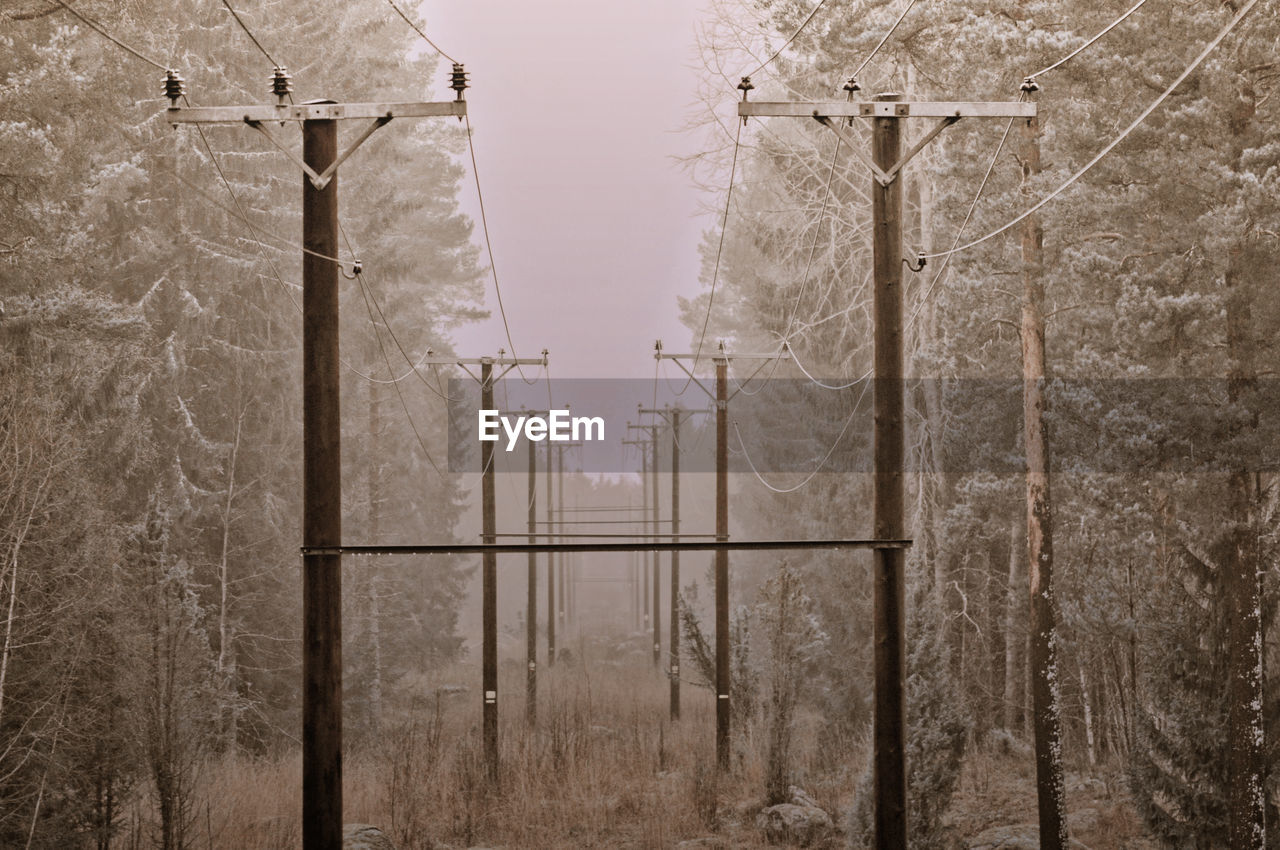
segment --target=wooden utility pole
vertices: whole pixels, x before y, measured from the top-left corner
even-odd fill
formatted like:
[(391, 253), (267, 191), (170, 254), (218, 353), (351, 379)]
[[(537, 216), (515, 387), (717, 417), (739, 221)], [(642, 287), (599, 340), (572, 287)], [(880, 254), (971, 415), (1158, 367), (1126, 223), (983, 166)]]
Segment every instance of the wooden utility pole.
[[(658, 440), (660, 425), (656, 424), (643, 425), (627, 423), (628, 430), (642, 431), (648, 435), (648, 439), (644, 440), (647, 471), (643, 474), (646, 485), (646, 501), (651, 500), (650, 507), (651, 515), (645, 524), (646, 532), (650, 534), (657, 533), (659, 521), (659, 451)], [(652, 588), (652, 605), (653, 661), (655, 669), (661, 669), (660, 559), (656, 551), (653, 555)], [(638, 410), (642, 415), (645, 411), (641, 406)], [(649, 587), (646, 582), (646, 594)]]
[[(526, 624), (526, 658), (527, 664), (525, 717), (528, 727), (536, 726), (537, 697), (537, 555), (532, 552), (528, 554), (527, 573)], [(536, 445), (530, 442), (527, 447), (528, 455), (527, 488), (528, 492), (527, 525), (531, 542), (537, 542), (536, 467)]]
[[(261, 133), (303, 171), (303, 548), (341, 546), (341, 518), (338, 260), (338, 169), (375, 131), (395, 118), (466, 116), (466, 74), (461, 65), (453, 65), (451, 85), (457, 94), (456, 101), (433, 103), (338, 103), (324, 100), (292, 105), (290, 75), (277, 67), (271, 83), (276, 105), (180, 107), (181, 85), (166, 86), (171, 105), (165, 115), (169, 124), (244, 124)], [(339, 850), (342, 842), (342, 709), (341, 554), (303, 554), (303, 695), (302, 718), (303, 781), (302, 812), (304, 850)], [(301, 124), (303, 149), (301, 159), (266, 128), (286, 123)], [(350, 119), (370, 121), (363, 132), (342, 152), (338, 148), (337, 121)]]
[[(1063, 770), (1061, 759), (1061, 720), (1055, 685), (1058, 671), (1056, 652), (1056, 602), (1053, 589), (1052, 510), (1045, 389), (1046, 381), (1043, 264), (1043, 230), (1038, 213), (1027, 217), (1022, 227), (1023, 297), (1021, 316), (1021, 340), (1023, 375), (1024, 439), (1027, 462), (1026, 495), (1030, 617), (1030, 655), (1040, 837), (1043, 850), (1060, 850), (1068, 844)], [(1024, 185), (1041, 171), (1038, 116), (1030, 116), (1022, 128), (1022, 168)], [(1039, 87), (1029, 80), (1022, 85), (1029, 97)]]
[[(903, 181), (895, 178), (886, 185), (872, 181), (874, 352), (873, 356), (874, 454), (874, 536), (880, 539), (905, 536), (904, 489), (904, 404), (902, 322), (902, 219)], [(876, 681), (874, 723), (874, 785), (876, 797), (876, 831), (882, 847), (907, 847), (905, 743), (904, 551), (883, 549), (874, 552), (874, 664)], [(900, 159), (901, 145), (900, 121), (892, 117), (876, 117), (872, 126), (872, 156), (874, 164), (887, 172)], [(878, 94), (875, 102), (897, 102), (900, 94)]]
[[(548, 667), (554, 667), (557, 651), (556, 642), (556, 603), (555, 580), (556, 576), (555, 553), (547, 552), (547, 613)], [(553, 499), (553, 469), (551, 443), (546, 443), (546, 483), (545, 488), (548, 541), (554, 540)]]
[[(496, 554), (486, 551), (482, 556), (482, 667), (484, 755), (489, 782), (496, 787), (498, 780), (497, 653), (496, 572)], [(488, 545), (496, 542), (496, 506), (494, 456), (494, 441), (481, 441), (482, 490), (482, 541)], [(492, 361), (486, 358), (480, 363), (481, 409), (494, 410), (493, 376)]]
[[(309, 179), (303, 179), (303, 378), (304, 544), (330, 545), (341, 544), (341, 449), (338, 266), (320, 258), (338, 256), (337, 177), (318, 190)], [(303, 806), (304, 848), (338, 848), (342, 827), (342, 663), (341, 556), (312, 556), (303, 563), (303, 728)], [(303, 161), (317, 172), (325, 172), (337, 156), (337, 122), (333, 120), (303, 121)]]
[[(650, 483), (649, 472), (652, 443), (651, 439), (640, 439), (634, 440), (622, 439), (622, 445), (638, 447), (641, 452), (642, 514), (645, 518), (640, 521), (647, 532), (651, 528), (649, 487)], [(637, 591), (642, 616), (640, 624), (642, 630), (647, 632), (650, 627), (651, 616), (650, 609), (649, 561), (652, 552), (641, 552), (642, 563), (637, 568), (639, 587)], [(628, 433), (639, 427), (628, 421), (626, 428)], [(654, 607), (658, 604), (655, 598)]]
[[(852, 100), (859, 88), (853, 79), (846, 84), (847, 101), (750, 103), (746, 98), (752, 87), (749, 78), (742, 78), (738, 115), (745, 121), (749, 116), (798, 118), (817, 121), (831, 130), (872, 173), (874, 357), (874, 537), (881, 540), (904, 537), (904, 418), (902, 296), (902, 175), (905, 165), (945, 129), (965, 117), (1035, 117), (1036, 107), (1029, 103), (904, 102), (898, 93), (884, 93), (865, 103)], [(874, 552), (874, 625), (875, 711), (873, 735), (876, 846), (882, 850), (906, 848), (908, 834), (906, 788), (904, 675), (905, 671), (903, 575), (905, 552), (879, 546)], [(903, 155), (901, 120), (915, 116), (941, 119)], [(872, 122), (872, 156), (862, 153), (862, 143), (845, 125), (857, 116)]]
[[(537, 555), (531, 551), (528, 555), (527, 570), (526, 616), (526, 724), (531, 727), (536, 725), (537, 695), (537, 619), (538, 615), (537, 592)], [(527, 527), (530, 542), (537, 542), (536, 444), (528, 443), (527, 490), (528, 496), (527, 515)], [(548, 416), (550, 411), (522, 409), (519, 414), (525, 416)]]
[[(679, 550), (672, 550), (670, 557), (670, 577), (669, 620), (670, 643), (668, 674), (670, 681), (670, 720), (677, 721), (680, 715), (680, 623), (679, 616), (680, 571)], [(689, 410), (679, 407), (666, 406), (660, 409), (639, 409), (638, 414), (662, 416), (671, 429), (671, 471), (672, 481), (670, 533), (673, 542), (678, 541), (680, 537), (679, 498), (680, 494), (680, 454), (679, 429), (682, 416), (698, 413), (711, 413), (710, 409), (698, 410)], [(654, 532), (658, 520), (655, 515)]]
[[(670, 719), (674, 722), (680, 719), (680, 621), (679, 616), (680, 570), (679, 551), (673, 550), (670, 556), (670, 630), (669, 679), (670, 684), (669, 705)], [(679, 465), (680, 455), (679, 432), (681, 409), (677, 407), (671, 410), (672, 458), (671, 533), (673, 542), (678, 541), (680, 532), (680, 486)]]
[[(488, 548), (482, 552), (482, 732), (487, 778), (495, 788), (499, 780), (498, 703), (496, 552)], [(480, 407), (484, 410), (495, 410), (494, 385), (508, 373), (522, 365), (547, 365), (548, 351), (543, 349), (540, 358), (523, 358), (507, 357), (502, 349), (496, 357), (471, 358), (436, 356), (430, 350), (417, 364), (432, 366), (454, 365), (463, 369), (479, 383), (481, 391)], [(494, 455), (496, 441), (480, 440), (481, 450), (482, 540), (487, 545), (496, 544), (496, 475)], [(481, 367), (478, 376), (468, 368), (474, 365)], [(495, 365), (502, 370), (494, 374)]]
[[(729, 355), (721, 341), (711, 358), (715, 368), (715, 390), (708, 389), (694, 374), (700, 354), (666, 354), (659, 339), (655, 344), (655, 360), (673, 360), (688, 376), (690, 384), (695, 384), (715, 402), (716, 420), (716, 541), (721, 544), (729, 542), (727, 414), (728, 404), (740, 389), (730, 395), (727, 385), (729, 359), (760, 361), (760, 365), (740, 386), (744, 386), (771, 362), (789, 357), (785, 351), (768, 355)], [(717, 768), (725, 772), (730, 766), (731, 687), (729, 622), (728, 548), (717, 548), (714, 553), (716, 733)], [(692, 360), (692, 368), (685, 365), (684, 360)]]

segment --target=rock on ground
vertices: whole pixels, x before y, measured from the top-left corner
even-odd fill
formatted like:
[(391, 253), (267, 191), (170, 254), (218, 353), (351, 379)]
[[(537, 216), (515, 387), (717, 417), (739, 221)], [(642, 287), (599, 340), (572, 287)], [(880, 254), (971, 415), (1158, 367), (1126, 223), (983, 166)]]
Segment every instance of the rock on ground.
[(797, 844), (801, 846), (807, 846), (824, 837), (833, 829), (833, 823), (829, 815), (823, 810), (816, 807), (791, 804), (781, 804), (762, 809), (756, 817), (756, 826), (771, 844)]
[[(1040, 846), (1038, 824), (1022, 824), (1013, 826), (995, 827), (985, 830), (977, 836), (967, 840), (963, 846), (968, 850), (1039, 850)], [(1088, 850), (1087, 846), (1074, 839), (1070, 839), (1069, 846), (1072, 850)]]
[(397, 850), (389, 838), (377, 827), (366, 824), (346, 824), (343, 830), (343, 850)]

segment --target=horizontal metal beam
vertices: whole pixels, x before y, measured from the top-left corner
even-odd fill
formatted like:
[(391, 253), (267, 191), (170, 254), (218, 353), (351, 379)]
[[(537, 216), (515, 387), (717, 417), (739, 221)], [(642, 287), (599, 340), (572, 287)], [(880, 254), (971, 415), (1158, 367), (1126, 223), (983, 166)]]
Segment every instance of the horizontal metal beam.
[(621, 532), (599, 533), (560, 533), (552, 531), (542, 531), (537, 533), (521, 532), (498, 533), (493, 536), (498, 537), (537, 538), (553, 538), (560, 540), (586, 538), (600, 538), (633, 539), (641, 540), (650, 538), (670, 540), (674, 537), (687, 538), (716, 538), (715, 533), (657, 533), (639, 532), (635, 533)]
[(799, 118), (830, 117), (1033, 117), (1037, 114), (1037, 104), (1029, 102), (852, 102), (843, 101), (823, 102), (758, 102), (747, 101), (738, 103), (739, 117), (795, 117)]
[(194, 123), (199, 124), (287, 121), (431, 117), (462, 117), (467, 114), (466, 101), (454, 101), (437, 102), (314, 103), (308, 104), (184, 107), (166, 109), (166, 120), (172, 124)]
[(354, 545), (301, 547), (302, 555), (405, 555), (438, 554), (448, 555), (493, 553), (498, 554), (522, 554), (648, 552), (775, 551), (820, 549), (904, 549), (913, 545), (910, 539), (818, 539), (814, 540), (791, 540), (652, 542), (544, 543), (388, 545)]

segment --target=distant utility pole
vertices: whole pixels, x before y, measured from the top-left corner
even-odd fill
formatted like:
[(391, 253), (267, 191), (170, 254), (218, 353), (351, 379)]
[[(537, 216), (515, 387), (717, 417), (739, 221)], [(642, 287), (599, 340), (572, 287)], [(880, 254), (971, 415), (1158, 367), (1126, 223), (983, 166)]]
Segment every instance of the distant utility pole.
[[(168, 72), (165, 92), (171, 103), (165, 114), (169, 124), (245, 124), (262, 134), (303, 171), (303, 488), (303, 546), (341, 546), (340, 360), (339, 355), (338, 241), (337, 169), (369, 136), (394, 118), (466, 116), (464, 66), (454, 63), (451, 80), (457, 99), (448, 102), (348, 103), (321, 100), (293, 106), (291, 78), (283, 68), (276, 68), (271, 82), (276, 105), (180, 107), (185, 87), (175, 71)], [(343, 808), (342, 785), (341, 554), (308, 554), (303, 556), (303, 813), (303, 850), (339, 850), (342, 843)], [(287, 122), (301, 124), (303, 153), (300, 158), (266, 127)], [(363, 132), (341, 153), (338, 148), (337, 121), (353, 119), (370, 121)]]
[[(558, 529), (561, 536), (565, 533), (564, 524), (564, 452), (569, 449), (580, 448), (585, 445), (582, 441), (575, 442), (558, 442), (554, 444), (548, 443), (548, 453), (553, 449), (557, 451), (557, 525), (553, 526), (553, 530)], [(559, 621), (561, 634), (567, 634), (567, 624), (570, 617), (574, 612), (568, 608), (568, 576), (569, 568), (567, 553), (560, 554), (556, 593), (560, 607), (549, 610), (548, 617), (554, 610)]]
[[(496, 552), (487, 551), (482, 554), (482, 672), (484, 752), (488, 778), (495, 788), (499, 780), (498, 720)], [(481, 409), (494, 411), (494, 384), (513, 369), (523, 365), (547, 365), (548, 351), (544, 349), (540, 358), (508, 358), (501, 349), (497, 357), (464, 358), (436, 356), (429, 350), (427, 355), (418, 365), (458, 365), (480, 384), (481, 391)], [(482, 521), (482, 542), (490, 544), (496, 543), (495, 441), (481, 441)], [(480, 371), (478, 376), (467, 367), (479, 364)], [(494, 376), (494, 366), (503, 370)]]
[[(740, 390), (730, 394), (727, 385), (727, 368), (730, 359), (763, 361), (741, 387), (770, 362), (788, 356), (785, 352), (769, 355), (728, 355), (722, 341), (711, 358), (715, 366), (715, 391), (710, 390), (694, 375), (698, 354), (667, 354), (663, 352), (662, 341), (655, 342), (655, 360), (673, 360), (689, 377), (690, 382), (695, 384), (715, 402), (716, 420), (716, 540), (723, 543), (729, 540), (728, 507), (728, 460), (727, 417), (728, 403)], [(714, 556), (716, 641), (715, 681), (716, 699), (716, 743), (717, 765), (720, 770), (729, 769), (730, 737), (730, 673), (728, 563), (728, 549), (717, 549)], [(693, 361), (691, 368), (684, 365), (684, 360)]]
[[(526, 633), (526, 659), (527, 665), (526, 688), (526, 724), (531, 727), (536, 726), (537, 696), (537, 568), (537, 555), (531, 551), (527, 556)], [(537, 542), (536, 444), (530, 441), (527, 445), (528, 454), (527, 483), (528, 496), (527, 523), (530, 542)], [(520, 414), (526, 416), (550, 416), (549, 410), (529, 410), (522, 408)]]
[[(786, 117), (817, 121), (831, 130), (872, 173), (874, 359), (874, 538), (881, 539), (905, 537), (904, 488), (904, 432), (902, 248), (903, 167), (946, 128), (965, 117), (1035, 118), (1036, 106), (1030, 103), (903, 102), (900, 93), (878, 94), (869, 103), (852, 100), (860, 88), (852, 78), (846, 83), (847, 101), (749, 103), (750, 79), (744, 77), (738, 88), (744, 93), (737, 112), (744, 122), (749, 117)], [(876, 845), (883, 850), (908, 846), (905, 746), (904, 550), (876, 547), (874, 584), (875, 708), (873, 735)], [(905, 153), (901, 154), (902, 120), (913, 116), (941, 119)], [(855, 118), (870, 119), (872, 126), (871, 157), (863, 153), (861, 141), (845, 127)]]
[[(670, 683), (669, 711), (672, 722), (680, 719), (680, 622), (679, 618), (680, 570), (679, 550), (672, 550), (670, 555), (669, 662), (668, 674)], [(712, 413), (711, 409), (689, 410), (668, 405), (660, 409), (639, 409), (639, 415), (652, 414), (662, 416), (669, 424), (671, 435), (671, 467), (672, 483), (671, 506), (671, 540), (676, 543), (680, 537), (680, 453), (679, 431), (682, 417), (700, 413)]]
[[(644, 431), (648, 436), (648, 449), (646, 453), (648, 460), (648, 474), (645, 480), (649, 482), (648, 492), (652, 500), (650, 521), (644, 525), (648, 534), (658, 532), (659, 508), (659, 450), (658, 441), (661, 425), (657, 423), (647, 425), (627, 423), (628, 430)], [(660, 560), (659, 553), (653, 552), (652, 591), (653, 661), (656, 670), (661, 668)], [(638, 410), (643, 413), (643, 407), (638, 405)]]
[[(556, 610), (555, 576), (556, 568), (555, 563), (556, 555), (553, 551), (547, 553), (547, 614), (548, 668), (553, 667), (556, 660), (557, 649), (556, 642)], [(555, 530), (553, 516), (553, 467), (551, 445), (548, 441), (546, 445), (546, 482), (545, 486), (548, 541), (552, 541)]]
[[(648, 439), (629, 440), (624, 438), (621, 445), (634, 446), (640, 449), (642, 457), (641, 465), (642, 495), (642, 513), (646, 519), (641, 520), (645, 529), (649, 530), (649, 479), (648, 472), (652, 447), (652, 441)], [(650, 628), (649, 565), (650, 552), (646, 551), (641, 553), (642, 560), (639, 569), (639, 587), (638, 594), (642, 603), (642, 630), (646, 631)], [(626, 426), (628, 434), (632, 429), (633, 424), (629, 420)], [(656, 599), (653, 606), (656, 608)]]

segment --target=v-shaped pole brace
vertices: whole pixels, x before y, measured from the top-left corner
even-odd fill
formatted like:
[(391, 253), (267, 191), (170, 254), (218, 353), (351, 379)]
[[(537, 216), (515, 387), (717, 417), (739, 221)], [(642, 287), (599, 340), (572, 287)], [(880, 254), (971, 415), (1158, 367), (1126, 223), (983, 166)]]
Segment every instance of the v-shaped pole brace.
[(266, 127), (262, 121), (245, 117), (244, 122), (267, 138), (273, 145), (304, 171), (313, 186), (317, 190), (323, 190), (332, 179), (340, 165), (351, 155), (378, 129), (391, 121), (393, 116), (389, 114), (375, 118), (348, 148), (340, 154), (322, 173), (318, 173), (301, 158), (275, 137)]
[(879, 167), (862, 151), (863, 145), (856, 139), (837, 121), (832, 121), (831, 117), (821, 114), (816, 109), (813, 113), (814, 119), (832, 131), (872, 173), (875, 180), (882, 186), (887, 187), (894, 181), (908, 162), (912, 159), (946, 128), (960, 120), (960, 115), (950, 115), (943, 118), (887, 171)]

